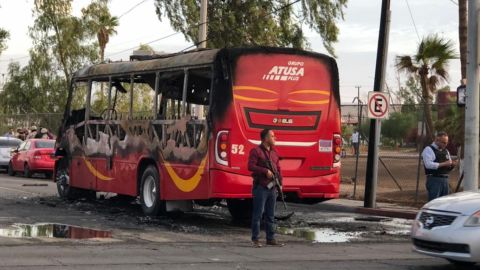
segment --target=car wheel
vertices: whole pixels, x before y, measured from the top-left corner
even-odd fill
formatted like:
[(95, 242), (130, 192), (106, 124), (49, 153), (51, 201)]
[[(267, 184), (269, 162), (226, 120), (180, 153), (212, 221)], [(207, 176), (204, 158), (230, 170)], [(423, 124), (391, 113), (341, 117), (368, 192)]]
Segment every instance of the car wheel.
[(15, 175), (15, 171), (14, 171), (12, 163), (10, 162), (8, 166), (8, 168), (7, 172), (9, 176), (13, 176)]
[(69, 175), (67, 170), (63, 169), (56, 171), (55, 179), (57, 186), (57, 191), (60, 198), (67, 200), (73, 200), (82, 198), (93, 199), (95, 198), (96, 192), (94, 191), (81, 189), (79, 188), (71, 187), (69, 183)]
[(156, 216), (162, 214), (166, 212), (166, 205), (164, 201), (160, 200), (160, 182), (159, 175), (157, 169), (153, 166), (148, 166), (144, 171), (142, 175), (140, 187), (140, 201), (144, 214), (148, 216)]
[(457, 266), (462, 267), (468, 266), (472, 266), (476, 264), (476, 262), (471, 262), (461, 261), (449, 259), (447, 259), (449, 262)]
[(29, 178), (33, 177), (32, 176), (32, 173), (27, 163), (24, 166), (24, 177)]
[(49, 172), (48, 172), (46, 173), (45, 174), (45, 178), (48, 179), (52, 179), (53, 174)]
[(227, 206), (230, 213), (234, 220), (247, 220), (251, 219), (253, 203), (251, 199), (228, 199), (227, 202)]

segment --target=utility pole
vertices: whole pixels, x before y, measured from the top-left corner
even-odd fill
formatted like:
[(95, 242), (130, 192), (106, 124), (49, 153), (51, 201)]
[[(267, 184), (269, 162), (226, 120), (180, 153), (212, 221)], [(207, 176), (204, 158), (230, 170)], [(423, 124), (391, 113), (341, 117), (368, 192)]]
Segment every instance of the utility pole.
[(198, 38), (199, 41), (198, 48), (206, 48), (207, 30), (207, 24), (208, 4), (208, 0), (201, 0), (200, 13), (199, 35)]
[(480, 0), (468, 0), (468, 32), (467, 55), (467, 86), (466, 95), (465, 118), (465, 145), (464, 168), (464, 180), (465, 178), (464, 190), (469, 191), (478, 191), (478, 180), (479, 150), (479, 122), (480, 118), (479, 107), (479, 70), (478, 47), (478, 29), (478, 15), (480, 4)]
[[(207, 31), (208, 27), (207, 26), (208, 4), (208, 0), (201, 0), (200, 13), (199, 31), (198, 40), (198, 49), (205, 49), (207, 46)], [(193, 111), (195, 112), (195, 116), (199, 119), (203, 119), (204, 117), (204, 112), (203, 110), (204, 106), (200, 105), (193, 105)]]
[[(372, 119), (370, 122), (368, 154), (366, 173), (366, 180), (364, 202), (364, 207), (372, 208), (376, 208), (376, 191), (378, 176), (378, 148), (380, 136), (381, 123), (381, 119)], [(380, 24), (375, 74), (374, 91), (379, 92), (383, 92), (385, 77), (386, 63), (388, 52), (389, 29), (390, 23), (390, 0), (382, 0)]]

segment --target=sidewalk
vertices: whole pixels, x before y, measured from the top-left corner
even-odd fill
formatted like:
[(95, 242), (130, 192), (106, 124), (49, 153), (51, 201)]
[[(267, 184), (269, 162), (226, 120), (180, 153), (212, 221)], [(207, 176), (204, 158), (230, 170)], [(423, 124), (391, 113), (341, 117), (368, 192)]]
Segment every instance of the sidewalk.
[(328, 201), (317, 204), (315, 207), (320, 210), (339, 212), (355, 213), (362, 214), (388, 217), (397, 218), (410, 219), (414, 219), (419, 209), (409, 207), (401, 206), (395, 204), (387, 203), (377, 203), (377, 208), (367, 208), (363, 207), (363, 201), (343, 199), (333, 199)]

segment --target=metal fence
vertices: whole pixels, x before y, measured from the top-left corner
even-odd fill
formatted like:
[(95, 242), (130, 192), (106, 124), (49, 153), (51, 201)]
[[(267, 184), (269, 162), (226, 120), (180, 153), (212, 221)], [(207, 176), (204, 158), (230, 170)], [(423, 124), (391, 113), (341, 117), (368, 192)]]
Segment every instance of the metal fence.
[[(394, 105), (390, 105), (390, 115), (389, 119), (382, 120), (382, 124), (379, 151), (379, 163), (377, 197), (378, 201), (399, 203), (407, 205), (422, 205), (427, 199), (424, 169), (420, 154), (426, 144), (431, 143), (431, 139), (425, 137), (425, 128), (424, 105)], [(344, 197), (354, 197), (360, 200), (364, 198), (366, 166), (368, 151), (368, 136), (370, 119), (367, 118), (367, 109), (365, 105), (342, 105), (342, 133), (344, 140), (342, 168), (342, 179), (341, 192)], [(463, 139), (463, 135), (461, 122), (463, 121), (462, 109), (452, 103), (430, 104), (435, 131), (446, 131), (451, 139), (448, 148), (454, 158), (460, 153), (459, 149)], [(462, 188), (458, 185), (461, 173), (460, 175), (458, 167), (450, 173), (450, 187), (452, 193)], [(361, 137), (359, 156), (355, 155), (351, 141), (351, 136), (354, 130), (359, 130)]]

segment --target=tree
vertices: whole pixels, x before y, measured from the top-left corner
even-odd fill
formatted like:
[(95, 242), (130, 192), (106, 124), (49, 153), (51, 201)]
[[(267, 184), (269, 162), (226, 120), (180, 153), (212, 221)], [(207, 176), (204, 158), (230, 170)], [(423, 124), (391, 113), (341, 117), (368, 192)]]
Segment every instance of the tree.
[(402, 146), (403, 141), (412, 129), (416, 128), (416, 118), (414, 113), (407, 113), (395, 112), (390, 114), (389, 118), (382, 122), (382, 127), (381, 131), (383, 136), (392, 140), (395, 146), (399, 144)]
[(30, 29), (30, 35), (33, 41), (33, 51), (40, 51), (52, 57), (55, 61), (52, 62), (52, 67), (57, 68), (63, 73), (64, 83), (64, 89), (68, 89), (73, 72), (79, 69), (87, 63), (91, 63), (97, 58), (96, 51), (96, 45), (91, 43), (91, 39), (87, 30), (81, 19), (76, 17), (71, 14), (71, 4), (72, 0), (34, 0), (34, 25)]
[[(329, 53), (334, 54), (333, 44), (337, 42), (339, 30), (336, 24), (339, 19), (343, 19), (343, 12), (348, 0), (299, 0), (302, 6), (295, 11), (293, 3), (297, 3), (289, 0), (275, 0), (271, 1), (261, 0), (210, 0), (208, 6), (208, 47), (218, 48), (245, 45), (289, 46), (296, 48), (305, 48), (307, 44), (302, 28), (303, 23), (321, 35), (323, 44)], [(200, 1), (194, 0), (155, 0), (156, 11), (160, 20), (166, 15), (174, 29), (184, 34), (186, 39), (195, 43), (199, 43), (198, 36)]]
[(9, 32), (1, 28), (0, 29), (0, 54), (7, 48), (6, 43), (9, 37)]
[(119, 21), (117, 17), (111, 15), (109, 10), (108, 5), (109, 0), (94, 0), (87, 7), (82, 9), (83, 19), (90, 34), (96, 35), (99, 47), (99, 54), (100, 62), (104, 62), (105, 48), (109, 41), (109, 37), (117, 33), (116, 28), (119, 24)]
[(63, 108), (66, 99), (64, 83), (64, 78), (53, 68), (52, 60), (48, 55), (41, 52), (30, 51), (30, 59), (28, 65), (22, 68), (19, 64), (15, 62), (10, 64), (8, 68), (8, 76), (9, 80), (4, 85), (3, 90), (0, 94), (0, 103), (3, 113), (11, 113), (15, 114), (24, 113), (31, 113), (60, 112)]
[(449, 77), (447, 69), (449, 60), (456, 58), (456, 55), (453, 43), (449, 40), (438, 36), (439, 35), (429, 35), (421, 40), (416, 52), (413, 56), (405, 55), (397, 56), (396, 67), (398, 70), (404, 72), (409, 75), (417, 75), (419, 78), (422, 91), (422, 101), (424, 106), (424, 110), (426, 125), (426, 139), (428, 140), (432, 139), (433, 131), (432, 107), (433, 95), (441, 83), (447, 82)]

